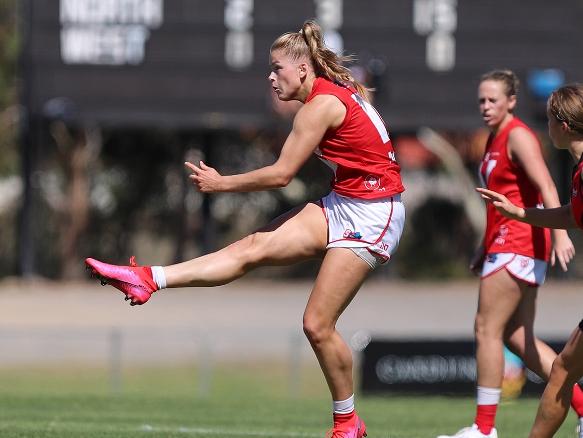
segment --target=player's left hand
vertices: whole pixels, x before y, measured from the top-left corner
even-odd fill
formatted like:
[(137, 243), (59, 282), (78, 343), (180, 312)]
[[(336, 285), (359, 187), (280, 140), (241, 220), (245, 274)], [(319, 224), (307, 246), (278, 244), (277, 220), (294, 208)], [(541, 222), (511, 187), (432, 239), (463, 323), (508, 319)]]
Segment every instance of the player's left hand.
[(213, 168), (206, 165), (203, 161), (199, 161), (199, 166), (194, 165), (193, 163), (185, 162), (185, 166), (193, 172), (189, 175), (189, 179), (197, 186), (198, 190), (204, 193), (221, 192), (221, 180), (222, 176)]
[(551, 265), (554, 266), (557, 260), (561, 268), (565, 273), (568, 270), (567, 265), (573, 258), (575, 254), (575, 249), (573, 244), (565, 230), (565, 232), (559, 233), (554, 234), (553, 249), (551, 255)]
[(504, 216), (509, 218), (514, 219), (520, 220), (524, 218), (525, 214), (525, 210), (522, 208), (515, 205), (509, 201), (507, 197), (501, 194), (494, 191), (483, 188), (476, 188), (476, 190), (481, 196), (484, 199), (488, 202), (491, 202), (498, 211)]

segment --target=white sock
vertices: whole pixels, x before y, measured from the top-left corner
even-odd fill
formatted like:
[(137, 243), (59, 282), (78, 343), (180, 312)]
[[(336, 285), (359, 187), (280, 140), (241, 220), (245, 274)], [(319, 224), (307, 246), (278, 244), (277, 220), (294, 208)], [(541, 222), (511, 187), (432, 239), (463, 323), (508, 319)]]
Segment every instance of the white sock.
[(499, 404), (501, 393), (501, 388), (489, 388), (478, 386), (477, 389), (477, 405), (495, 405)]
[(336, 414), (348, 414), (354, 411), (354, 395), (353, 393), (348, 399), (340, 401), (333, 401), (333, 412)]
[(162, 266), (151, 266), (151, 269), (154, 282), (157, 284), (159, 290), (166, 288), (167, 283), (166, 282), (166, 277)]

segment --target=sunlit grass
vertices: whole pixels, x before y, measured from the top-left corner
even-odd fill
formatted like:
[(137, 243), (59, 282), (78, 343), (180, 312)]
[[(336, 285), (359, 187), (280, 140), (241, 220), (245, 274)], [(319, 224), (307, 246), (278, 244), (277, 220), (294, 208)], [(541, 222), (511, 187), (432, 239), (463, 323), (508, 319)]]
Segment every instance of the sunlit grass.
[[(0, 369), (0, 437), (7, 437), (214, 437), (323, 437), (330, 426), (330, 398), (316, 364), (305, 364), (299, 373), (290, 371), (286, 365), (274, 363), (242, 363), (212, 367), (211, 371), (197, 369), (194, 365), (168, 368), (124, 368), (119, 376), (112, 380), (108, 370), (78, 366), (43, 368), (22, 368)], [(370, 438), (430, 438), (443, 433), (452, 433), (471, 422), (474, 412), (474, 398), (395, 396), (371, 397), (357, 396), (357, 409), (368, 425)], [(520, 399), (505, 403), (499, 408), (498, 429), (501, 437), (526, 437), (536, 411), (537, 399)], [(574, 436), (575, 418), (571, 415), (557, 437), (570, 438)]]

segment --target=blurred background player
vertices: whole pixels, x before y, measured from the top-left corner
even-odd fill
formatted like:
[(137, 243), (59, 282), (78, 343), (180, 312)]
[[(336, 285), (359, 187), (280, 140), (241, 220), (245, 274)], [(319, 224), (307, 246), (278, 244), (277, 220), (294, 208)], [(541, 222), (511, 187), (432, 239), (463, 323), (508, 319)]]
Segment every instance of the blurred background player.
[(122, 291), (133, 305), (145, 303), (153, 292), (166, 287), (213, 286), (225, 284), (262, 265), (285, 265), (311, 258), (322, 257), (322, 264), (307, 304), (303, 320), (304, 331), (316, 355), (329, 387), (333, 401), (333, 427), (331, 436), (337, 438), (366, 437), (366, 426), (354, 412), (354, 404), (351, 351), (335, 328), (337, 320), (353, 298), (369, 273), (376, 267), (386, 262), (397, 247), (404, 223), (404, 208), (399, 194), (404, 190), (390, 139), (383, 121), (366, 99), (366, 91), (342, 64), (344, 59), (325, 47), (320, 27), (314, 21), (306, 21), (300, 32), (282, 34), (272, 45), (270, 81), (274, 92), (281, 101), (297, 100), (304, 104), (295, 116), (292, 129), (275, 164), (246, 173), (224, 176), (201, 161), (198, 165), (185, 163), (192, 173), (190, 177), (201, 192), (242, 192), (264, 190), (286, 186), (313, 152), (329, 163), (335, 172), (331, 193), (317, 202), (310, 202), (283, 215), (255, 233), (216, 252), (177, 265), (145, 267), (109, 265), (89, 258), (85, 263), (99, 278)]
[[(583, 84), (574, 84), (562, 87), (552, 93), (548, 100), (547, 111), (549, 135), (554, 145), (560, 149), (567, 149), (577, 163), (573, 171), (572, 180), (571, 203), (561, 207), (546, 209), (527, 208), (518, 205), (502, 194), (490, 190), (478, 189), (484, 198), (492, 203), (497, 210), (506, 217), (537, 226), (563, 229), (583, 227)], [(552, 370), (540, 403), (534, 424), (528, 438), (549, 438), (553, 436), (567, 416), (569, 401), (579, 415), (578, 436), (583, 438), (583, 422), (581, 418), (583, 411), (583, 400), (576, 395), (582, 393), (578, 381), (583, 375), (583, 320), (575, 329), (565, 346), (553, 363)]]
[[(565, 230), (553, 230), (553, 250), (551, 255), (551, 237), (548, 229), (533, 226), (505, 217), (488, 203), (486, 227), (483, 244), (472, 261), (472, 269), (481, 272), (477, 314), (475, 320), (477, 375), (477, 407), (473, 425), (462, 429), (454, 435), (440, 435), (440, 438), (456, 437), (463, 438), (496, 438), (495, 419), (500, 398), (504, 369), (504, 344), (524, 361), (525, 365), (542, 378), (547, 379), (556, 354), (550, 347), (534, 336), (533, 328), (538, 287), (544, 283), (549, 257), (553, 265), (557, 260), (564, 271), (576, 251)], [(513, 72), (508, 70), (495, 70), (482, 75), (478, 89), (479, 109), (484, 122), (491, 131), (480, 168), (480, 178), (484, 187), (503, 193), (520, 207), (536, 207), (542, 204), (549, 209), (560, 206), (558, 194), (543, 157), (541, 147), (535, 135), (514, 113), (517, 102), (519, 80)]]

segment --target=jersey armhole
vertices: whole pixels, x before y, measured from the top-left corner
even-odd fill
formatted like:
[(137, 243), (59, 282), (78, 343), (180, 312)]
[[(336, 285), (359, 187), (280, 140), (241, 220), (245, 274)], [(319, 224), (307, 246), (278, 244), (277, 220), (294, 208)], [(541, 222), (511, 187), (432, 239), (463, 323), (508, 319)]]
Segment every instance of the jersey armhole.
[(328, 132), (332, 132), (335, 133), (342, 129), (346, 123), (349, 117), (351, 110), (349, 105), (337, 95), (331, 92), (320, 92), (322, 93), (318, 93), (318, 95), (329, 95), (334, 97), (342, 103), (346, 110), (346, 112), (344, 118), (338, 127), (334, 128), (330, 128)]

